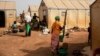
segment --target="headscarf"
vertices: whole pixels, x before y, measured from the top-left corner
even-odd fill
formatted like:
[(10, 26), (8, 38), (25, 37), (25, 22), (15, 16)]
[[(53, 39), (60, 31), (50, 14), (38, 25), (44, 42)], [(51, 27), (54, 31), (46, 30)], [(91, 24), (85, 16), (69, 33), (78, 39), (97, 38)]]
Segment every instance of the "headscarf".
[(56, 15), (55, 20), (60, 20), (60, 18), (61, 17), (57, 16)]

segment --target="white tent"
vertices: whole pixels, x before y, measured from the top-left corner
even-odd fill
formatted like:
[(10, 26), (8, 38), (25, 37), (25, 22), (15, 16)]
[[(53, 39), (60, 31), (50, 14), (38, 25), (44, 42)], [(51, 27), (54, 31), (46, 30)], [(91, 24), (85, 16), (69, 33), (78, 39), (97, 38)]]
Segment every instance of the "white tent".
[(40, 19), (41, 20), (43, 20), (43, 16), (46, 16), (48, 24), (48, 27), (51, 28), (51, 26), (54, 21), (55, 16), (60, 16), (61, 20), (61, 24), (63, 25), (64, 20), (65, 16), (65, 12), (67, 9), (67, 16), (66, 14), (67, 17), (66, 24), (67, 22), (66, 27), (67, 28), (71, 28), (75, 26), (77, 26), (81, 28), (87, 28), (90, 20), (90, 13), (89, 15), (90, 10), (89, 5), (89, 1), (87, 0), (42, 0), (42, 1), (39, 8), (39, 11), (40, 15), (39, 13)]
[(28, 9), (28, 10), (31, 14), (32, 17), (34, 14), (35, 12), (37, 16), (38, 14), (38, 10), (39, 6), (37, 5), (30, 5)]
[(3, 28), (7, 27), (12, 26), (10, 25), (14, 22), (12, 21), (15, 21), (16, 17), (16, 3), (13, 1), (0, 1), (0, 16), (1, 14), (0, 20), (1, 24), (0, 22), (1, 27), (5, 27)]

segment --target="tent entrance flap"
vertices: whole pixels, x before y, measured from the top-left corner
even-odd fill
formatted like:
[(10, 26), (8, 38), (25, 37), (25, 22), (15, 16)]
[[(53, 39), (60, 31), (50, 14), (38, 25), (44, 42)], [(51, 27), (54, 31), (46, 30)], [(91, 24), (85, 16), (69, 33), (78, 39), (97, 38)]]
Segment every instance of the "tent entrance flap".
[(0, 11), (0, 27), (5, 27), (5, 12), (4, 11)]

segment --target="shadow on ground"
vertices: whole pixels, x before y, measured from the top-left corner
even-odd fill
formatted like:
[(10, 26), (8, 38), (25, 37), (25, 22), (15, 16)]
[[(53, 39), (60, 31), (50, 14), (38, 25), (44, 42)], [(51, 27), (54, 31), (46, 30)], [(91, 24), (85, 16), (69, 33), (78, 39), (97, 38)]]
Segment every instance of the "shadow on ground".
[(39, 49), (35, 50), (29, 50), (21, 49), (22, 52), (27, 53), (27, 54), (23, 56), (51, 56), (50, 47), (40, 47)]
[(88, 46), (88, 44), (86, 43), (79, 43), (81, 44), (77, 43), (79, 44), (68, 44), (68, 50), (69, 56), (73, 56), (73, 52), (74, 50), (78, 50), (82, 51), (84, 47)]
[[(50, 47), (41, 47), (36, 50), (31, 50), (21, 49), (22, 52), (27, 53), (27, 54), (23, 56), (52, 56), (52, 55), (50, 51)], [(86, 44), (88, 43), (82, 43), (78, 44), (68, 44), (68, 56), (74, 56), (72, 54), (73, 50), (81, 50), (88, 45)], [(67, 43), (64, 43), (63, 47), (66, 48), (67, 48)]]

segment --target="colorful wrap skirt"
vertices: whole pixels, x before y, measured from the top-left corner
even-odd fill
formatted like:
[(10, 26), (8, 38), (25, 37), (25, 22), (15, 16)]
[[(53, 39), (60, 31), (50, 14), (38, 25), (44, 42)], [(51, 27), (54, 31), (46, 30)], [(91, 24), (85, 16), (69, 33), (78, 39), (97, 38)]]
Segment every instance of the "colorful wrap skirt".
[(53, 34), (52, 33), (51, 42), (51, 50), (52, 52), (56, 52), (58, 50), (59, 46), (59, 35)]

